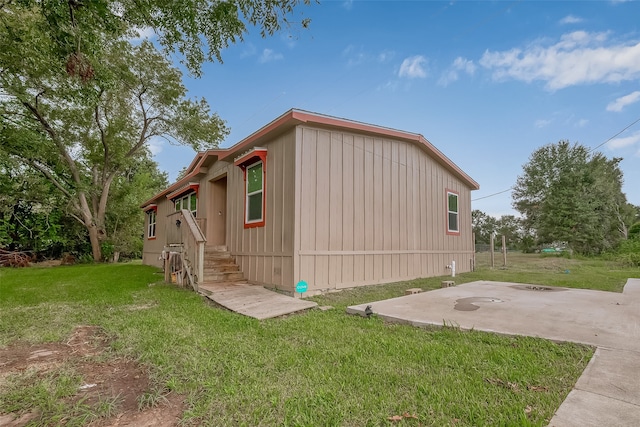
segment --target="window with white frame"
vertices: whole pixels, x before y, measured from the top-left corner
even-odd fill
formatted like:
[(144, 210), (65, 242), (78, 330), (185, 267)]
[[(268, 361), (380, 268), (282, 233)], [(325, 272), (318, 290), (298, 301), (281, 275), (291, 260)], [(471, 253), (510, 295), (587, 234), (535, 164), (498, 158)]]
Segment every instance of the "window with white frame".
[(447, 191), (447, 234), (459, 234), (459, 206), (458, 201), (459, 195), (456, 193), (451, 191)]
[(196, 192), (191, 192), (174, 200), (175, 206), (175, 210), (178, 211), (184, 209), (191, 211), (192, 215), (196, 218), (197, 208), (197, 196)]
[(152, 209), (147, 212), (148, 220), (148, 229), (147, 238), (152, 239), (156, 238), (156, 227), (157, 215), (156, 211)]
[(264, 222), (264, 186), (263, 161), (259, 161), (246, 168), (246, 180), (245, 223), (248, 224), (256, 224)]

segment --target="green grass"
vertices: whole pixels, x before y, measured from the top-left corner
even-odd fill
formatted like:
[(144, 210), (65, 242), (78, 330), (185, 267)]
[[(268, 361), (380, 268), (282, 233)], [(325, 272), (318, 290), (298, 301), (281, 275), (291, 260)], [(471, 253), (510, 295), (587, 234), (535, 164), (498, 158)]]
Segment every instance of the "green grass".
[(511, 253), (507, 254), (507, 266), (503, 266), (502, 254), (495, 254), (494, 269), (489, 268), (489, 253), (477, 253), (476, 258), (477, 272), (462, 274), (459, 283), (478, 280), (487, 280), (524, 283), (608, 291), (621, 292), (628, 278), (640, 277), (640, 267), (627, 267), (617, 262), (603, 258), (565, 257), (567, 256)]
[[(139, 398), (140, 407), (155, 406), (169, 390), (186, 395), (187, 407), (183, 420), (185, 424), (202, 425), (376, 426), (391, 425), (387, 418), (405, 413), (416, 414), (419, 419), (404, 419), (400, 424), (433, 426), (512, 425), (546, 425), (583, 370), (593, 352), (589, 347), (525, 337), (510, 337), (452, 328), (419, 329), (405, 325), (387, 324), (376, 318), (368, 319), (344, 314), (345, 306), (402, 295), (408, 287), (436, 288), (443, 278), (433, 278), (405, 283), (363, 288), (315, 297), (316, 302), (336, 307), (327, 311), (318, 310), (261, 322), (211, 306), (194, 293), (158, 283), (161, 277), (155, 269), (139, 265), (125, 264), (0, 270), (0, 347), (15, 341), (43, 342), (64, 340), (78, 324), (99, 325), (113, 337), (112, 348), (115, 355), (132, 357), (149, 366), (154, 383), (152, 390)], [(482, 268), (478, 272), (461, 275), (455, 281), (486, 280), (522, 281), (529, 276), (534, 283), (616, 290), (637, 271), (626, 269), (611, 275), (614, 266), (591, 260), (548, 259), (524, 257), (518, 268), (515, 261), (507, 270)], [(38, 402), (47, 399), (34, 391), (25, 392)], [(603, 279), (613, 275), (616, 279), (590, 280), (602, 270)], [(544, 261), (536, 267), (527, 267), (528, 261)], [(8, 396), (0, 390), (0, 406)], [(569, 274), (564, 262), (572, 262)], [(26, 395), (16, 401), (30, 401)]]

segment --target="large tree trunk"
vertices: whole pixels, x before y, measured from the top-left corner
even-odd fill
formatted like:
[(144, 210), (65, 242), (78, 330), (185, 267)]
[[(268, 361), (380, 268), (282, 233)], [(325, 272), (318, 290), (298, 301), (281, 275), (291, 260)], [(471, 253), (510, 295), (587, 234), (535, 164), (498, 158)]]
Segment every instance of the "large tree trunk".
[(84, 224), (87, 228), (89, 235), (90, 242), (92, 250), (92, 253), (94, 261), (98, 262), (102, 260), (101, 243), (100, 241), (98, 227), (93, 224), (89, 225)]
[(96, 222), (95, 216), (88, 203), (85, 193), (81, 191), (78, 194), (79, 207), (81, 212), (82, 222), (86, 229), (87, 229), (92, 250), (93, 259), (97, 262), (102, 261), (101, 242), (102, 233), (99, 226)]

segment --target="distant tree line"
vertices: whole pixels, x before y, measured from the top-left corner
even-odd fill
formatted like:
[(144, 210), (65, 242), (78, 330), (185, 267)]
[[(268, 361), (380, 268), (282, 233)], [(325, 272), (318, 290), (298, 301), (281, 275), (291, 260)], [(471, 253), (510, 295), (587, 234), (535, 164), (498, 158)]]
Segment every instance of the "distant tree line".
[(472, 211), (473, 225), (477, 243), (487, 243), (491, 234), (505, 235), (509, 244), (525, 251), (533, 251), (548, 246), (562, 246), (578, 254), (589, 255), (618, 252), (636, 243), (628, 243), (635, 240), (640, 233), (640, 207), (628, 203), (622, 190), (623, 174), (619, 167), (620, 158), (609, 159), (602, 154), (579, 144), (572, 144), (567, 141), (560, 141), (555, 144), (546, 145), (533, 152), (517, 180), (512, 193), (513, 206), (522, 216), (505, 215), (497, 219), (477, 210)]

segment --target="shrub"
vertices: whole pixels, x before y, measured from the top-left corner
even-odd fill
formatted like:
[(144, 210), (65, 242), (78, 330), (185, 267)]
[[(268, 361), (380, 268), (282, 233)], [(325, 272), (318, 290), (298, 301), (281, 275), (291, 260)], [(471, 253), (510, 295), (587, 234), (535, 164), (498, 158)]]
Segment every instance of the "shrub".
[(627, 266), (640, 266), (640, 238), (636, 237), (625, 240), (620, 243), (617, 253), (614, 254), (614, 259), (622, 263)]

